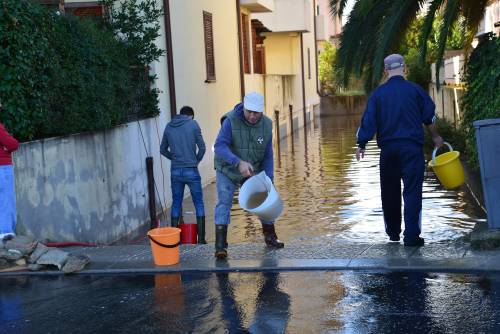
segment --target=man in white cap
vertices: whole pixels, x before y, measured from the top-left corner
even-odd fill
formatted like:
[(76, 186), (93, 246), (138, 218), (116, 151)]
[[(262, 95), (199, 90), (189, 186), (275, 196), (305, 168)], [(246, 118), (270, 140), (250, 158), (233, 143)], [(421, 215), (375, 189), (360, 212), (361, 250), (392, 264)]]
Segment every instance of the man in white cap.
[(399, 241), (401, 230), (401, 178), (404, 185), (403, 197), (404, 201), (404, 220), (405, 224), (404, 239), (404, 246), (420, 246), (424, 245), (424, 239), (420, 237), (421, 231), (422, 189), (424, 175), (425, 163), (423, 152), (424, 135), (422, 123), (426, 125), (437, 148), (444, 144), (434, 125), (435, 121), (435, 104), (427, 93), (417, 84), (407, 81), (404, 77), (405, 66), (403, 57), (398, 54), (391, 54), (384, 59), (384, 69), (389, 79), (374, 91), (369, 98), (357, 135), (357, 141), (358, 147), (356, 153), (357, 161), (364, 157), (366, 144), (377, 133), (377, 144), (381, 148), (380, 163), (380, 174), (382, 205), (386, 232), (391, 241)]
[[(230, 222), (230, 212), (232, 205), (234, 192), (246, 179), (255, 174), (265, 170), (266, 175), (273, 180), (274, 174), (272, 139), (272, 121), (264, 113), (264, 98), (260, 93), (253, 92), (245, 95), (243, 103), (237, 104), (234, 109), (222, 117), (220, 130), (215, 143), (215, 157), (216, 181), (218, 200), (215, 210), (215, 225), (216, 231), (215, 256), (220, 259), (225, 259), (227, 255), (227, 229)], [(261, 220), (265, 242), (270, 247), (281, 248), (285, 245), (278, 240), (274, 226), (274, 222)]]

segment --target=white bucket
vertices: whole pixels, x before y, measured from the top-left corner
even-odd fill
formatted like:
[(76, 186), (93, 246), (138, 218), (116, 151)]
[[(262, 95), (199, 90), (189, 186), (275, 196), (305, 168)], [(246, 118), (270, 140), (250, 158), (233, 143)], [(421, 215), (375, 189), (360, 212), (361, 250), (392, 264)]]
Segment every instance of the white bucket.
[(273, 221), (283, 212), (283, 203), (270, 178), (262, 170), (262, 172), (249, 178), (241, 187), (238, 199), (240, 207), (249, 212), (256, 215), (260, 218), (267, 221)]

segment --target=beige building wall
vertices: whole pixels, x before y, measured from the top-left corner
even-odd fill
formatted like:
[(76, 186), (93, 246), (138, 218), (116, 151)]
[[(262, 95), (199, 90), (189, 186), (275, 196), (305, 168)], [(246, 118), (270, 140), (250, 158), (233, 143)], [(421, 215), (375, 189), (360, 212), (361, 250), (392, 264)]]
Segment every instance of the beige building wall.
[[(313, 24), (303, 26), (302, 22), (314, 22), (314, 9), (312, 1), (294, 1), (295, 5), (305, 9), (300, 13), (303, 17), (298, 20), (298, 24), (293, 25), (293, 23), (286, 25), (286, 30), (294, 29), (297, 31), (274, 31), (270, 33), (265, 33), (266, 38), (264, 42), (266, 53), (266, 78), (265, 82), (266, 96), (266, 108), (275, 121), (275, 110), (279, 110), (280, 137), (287, 135), (293, 125), (294, 130), (304, 125), (304, 117), (306, 122), (312, 121), (314, 106), (319, 104), (319, 96), (317, 92), (316, 77), (315, 38)], [(292, 6), (284, 6), (284, 1), (278, 1), (276, 5), (276, 10), (271, 14), (263, 14), (256, 16), (267, 26), (283, 21), (283, 17), (289, 17), (289, 11)], [(304, 91), (302, 84), (302, 65), (301, 52), (303, 57)], [(293, 112), (290, 118), (289, 105), (293, 106)], [(304, 115), (304, 92), (305, 96), (305, 118)], [(301, 51), (301, 34), (303, 46)]]
[[(170, 4), (175, 79), (175, 86), (178, 110), (184, 105), (189, 105), (195, 109), (195, 119), (200, 125), (207, 147), (207, 153), (199, 167), (204, 185), (216, 175), (213, 168), (213, 147), (220, 125), (219, 118), (233, 108), (236, 103), (240, 102), (240, 74), (236, 8), (234, 0), (198, 0), (194, 1), (178, 0), (171, 0)], [(214, 54), (215, 62), (216, 82), (205, 83), (206, 77), (205, 48), (203, 22), (203, 11), (210, 12), (213, 16)]]
[(338, 17), (332, 17), (330, 14), (330, 9), (329, 0), (315, 0), (316, 4), (316, 15), (318, 15), (326, 18), (327, 24), (327, 30), (328, 38), (331, 38), (341, 33), (342, 29), (342, 18), (337, 16)]

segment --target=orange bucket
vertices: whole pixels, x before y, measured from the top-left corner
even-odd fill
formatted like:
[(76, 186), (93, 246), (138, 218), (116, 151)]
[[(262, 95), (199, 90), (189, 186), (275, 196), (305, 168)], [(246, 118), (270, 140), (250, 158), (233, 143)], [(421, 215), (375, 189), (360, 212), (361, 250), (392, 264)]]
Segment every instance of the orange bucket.
[(178, 228), (166, 227), (161, 228), (157, 228), (150, 230), (147, 234), (150, 240), (154, 262), (157, 265), (173, 265), (179, 263), (179, 256), (180, 234), (181, 230)]

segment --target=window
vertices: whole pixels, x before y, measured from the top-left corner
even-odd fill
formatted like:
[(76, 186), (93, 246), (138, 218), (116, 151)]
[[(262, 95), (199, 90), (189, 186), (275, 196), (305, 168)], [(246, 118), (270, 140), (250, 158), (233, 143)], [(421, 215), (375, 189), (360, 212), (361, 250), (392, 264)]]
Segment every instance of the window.
[(258, 20), (252, 20), (251, 24), (252, 30), (252, 42), (253, 64), (253, 73), (258, 74), (266, 74), (265, 63), (265, 57), (264, 38), (260, 32), (263, 31), (264, 25)]
[(320, 7), (318, 4), (316, 7), (317, 11), (317, 15), (320, 15)]
[(53, 10), (57, 10), (63, 13), (69, 13), (81, 17), (93, 17), (102, 18), (104, 13), (104, 5), (98, 0), (87, 1), (71, 2), (64, 2), (64, 0), (30, 0), (30, 2), (39, 4), (44, 5), (49, 8)]
[(213, 33), (212, 14), (203, 10), (203, 23), (204, 33), (205, 47), (206, 69), (206, 82), (214, 82), (216, 79), (215, 67), (214, 50), (214, 38)]
[(97, 3), (81, 3), (83, 4), (75, 3), (74, 5), (71, 3), (65, 3), (65, 12), (70, 13), (76, 16), (83, 17), (103, 17), (104, 11), (103, 6), (96, 2)]
[(248, 19), (248, 15), (244, 14), (241, 14), (241, 20), (242, 28), (241, 26), (242, 40), (243, 64), (244, 72), (245, 73), (250, 73), (250, 65), (249, 44), (248, 27), (249, 23)]

